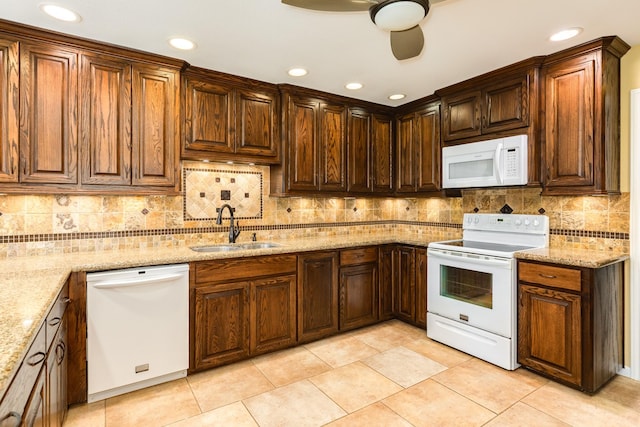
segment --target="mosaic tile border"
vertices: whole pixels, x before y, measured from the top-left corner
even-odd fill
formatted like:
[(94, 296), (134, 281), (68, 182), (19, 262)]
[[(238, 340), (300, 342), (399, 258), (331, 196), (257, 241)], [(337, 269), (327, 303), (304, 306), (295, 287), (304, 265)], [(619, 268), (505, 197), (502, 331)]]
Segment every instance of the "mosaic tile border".
[[(119, 238), (170, 235), (228, 232), (228, 226), (210, 227), (140, 230), (131, 230), (100, 232), (56, 233), (45, 234), (11, 235), (0, 236), (0, 244), (74, 240)], [(371, 221), (349, 222), (323, 223), (289, 224), (239, 226), (242, 231), (259, 231), (290, 230), (310, 228), (324, 228), (358, 226), (391, 225), (404, 225), (460, 229), (463, 225), (449, 223), (400, 220), (390, 221)], [(580, 230), (550, 229), (550, 235), (555, 235), (575, 237), (586, 237), (625, 240), (630, 240), (630, 233)]]
[(238, 216), (234, 219), (241, 219), (245, 220), (250, 219), (262, 219), (264, 210), (263, 192), (264, 188), (264, 175), (260, 172), (235, 170), (215, 169), (191, 167), (186, 167), (182, 169), (182, 189), (183, 187), (182, 195), (183, 200), (182, 205), (183, 221), (187, 222), (190, 221), (196, 221), (215, 220), (215, 218), (192, 218), (187, 212), (187, 172), (203, 172), (222, 173), (238, 175), (257, 175), (259, 178), (259, 214), (254, 216)]

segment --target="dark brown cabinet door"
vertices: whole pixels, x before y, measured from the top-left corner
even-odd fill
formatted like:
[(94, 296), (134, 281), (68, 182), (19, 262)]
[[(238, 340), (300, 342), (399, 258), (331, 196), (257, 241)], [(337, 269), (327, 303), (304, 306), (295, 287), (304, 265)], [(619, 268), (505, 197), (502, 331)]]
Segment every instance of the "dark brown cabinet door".
[(456, 95), (443, 97), (442, 101), (443, 113), (443, 120), (442, 133), (444, 141), (449, 141), (481, 135), (481, 120), (482, 94), (480, 90), (475, 90)]
[(78, 53), (52, 44), (42, 43), (35, 44), (23, 43), (20, 48), (20, 100), (21, 121), (20, 150), (23, 161), (21, 175), (21, 182), (38, 183), (78, 184), (78, 137), (77, 133)]
[(80, 102), (81, 106), (80, 123), (81, 183), (88, 184), (131, 185), (131, 78), (132, 68), (130, 62), (105, 55), (94, 55), (84, 54), (81, 58), (80, 86)]
[(379, 259), (378, 263), (379, 277), (379, 316), (380, 320), (387, 320), (393, 318), (393, 310), (394, 306), (393, 301), (393, 286), (395, 274), (393, 269), (394, 265), (394, 255), (395, 251), (394, 246), (381, 246), (379, 250)]
[(319, 143), (320, 173), (321, 171), (319, 191), (346, 191), (346, 126), (347, 122), (346, 109), (345, 105), (332, 105), (322, 103), (320, 107), (320, 145)]
[(349, 176), (347, 189), (351, 192), (371, 192), (372, 186), (371, 174), (372, 164), (371, 160), (370, 140), (371, 116), (368, 112), (358, 109), (351, 108), (348, 112), (348, 176)]
[(415, 269), (416, 267), (415, 276), (415, 323), (422, 328), (426, 328), (427, 298), (427, 250), (423, 248), (417, 248), (415, 252)]
[(67, 361), (66, 352), (67, 348), (66, 329), (66, 316), (62, 321), (59, 327), (58, 332), (49, 351), (47, 362), (47, 372), (48, 372), (46, 384), (47, 391), (46, 410), (48, 417), (48, 427), (61, 427), (67, 410)]
[(234, 121), (233, 93), (231, 88), (194, 78), (186, 77), (184, 83), (184, 135), (185, 139), (183, 149), (204, 152), (231, 153), (235, 150), (232, 130)]
[(427, 106), (416, 114), (416, 122), (417, 130), (415, 135), (417, 139), (416, 143), (417, 147), (416, 160), (417, 158), (416, 171), (417, 184), (416, 188), (418, 192), (440, 191), (440, 160), (441, 156), (440, 127), (440, 103), (432, 103)]
[(482, 133), (486, 133), (495, 132), (529, 126), (529, 75), (527, 74), (521, 78), (503, 81), (489, 86), (484, 89), (482, 129)]
[(375, 323), (378, 319), (378, 286), (377, 267), (376, 263), (368, 263), (366, 264), (340, 267), (340, 311), (339, 324), (340, 330), (347, 330)]
[(292, 275), (255, 280), (252, 284), (251, 319), (250, 336), (250, 350), (253, 355), (294, 345), (296, 341), (296, 274)]
[(315, 191), (319, 188), (318, 157), (318, 140), (317, 131), (320, 122), (319, 113), (319, 101), (291, 96), (289, 100), (288, 111), (288, 150), (287, 154), (288, 172), (288, 181), (287, 186), (288, 190)]
[(372, 177), (372, 188), (375, 193), (389, 193), (393, 191), (393, 135), (392, 120), (390, 117), (374, 114), (371, 117), (371, 142), (370, 173)]
[(132, 141), (132, 185), (167, 186), (174, 186), (176, 182), (177, 168), (176, 158), (178, 145), (179, 117), (178, 95), (179, 85), (179, 70), (167, 69), (157, 66), (142, 64), (134, 64), (133, 69), (132, 97), (133, 113), (132, 125), (134, 130)]
[(338, 257), (335, 251), (298, 255), (298, 284), (297, 288), (298, 294), (298, 342), (304, 342), (311, 341), (328, 335), (335, 334), (338, 330)]
[(410, 113), (400, 117), (397, 121), (396, 148), (396, 192), (416, 192), (416, 157), (417, 155), (415, 142), (416, 140), (416, 119), (414, 113)]
[(38, 378), (32, 391), (24, 413), (24, 417), (20, 426), (39, 427), (48, 427), (48, 421), (46, 403), (47, 394), (46, 385), (46, 369), (43, 367), (40, 372)]
[(194, 328), (194, 364), (193, 369), (198, 370), (249, 357), (249, 327), (250, 315), (249, 310), (250, 282), (238, 282), (238, 283), (204, 286), (195, 289), (195, 303), (193, 309), (195, 313), (193, 328)]
[(279, 124), (277, 120), (279, 116), (277, 111), (279, 107), (277, 92), (263, 92), (244, 90), (237, 90), (236, 95), (236, 123), (235, 128), (236, 152), (242, 154), (277, 158), (278, 152), (279, 135), (278, 128)]
[(594, 138), (595, 103), (594, 96), (595, 70), (597, 66), (595, 53), (564, 61), (545, 67), (544, 71), (545, 87), (545, 163), (546, 167), (544, 182), (545, 188), (562, 187), (588, 187), (594, 185)]
[(525, 285), (519, 285), (520, 303), (518, 313), (518, 343), (519, 363), (528, 366), (572, 384), (581, 385), (582, 359), (581, 300), (581, 296), (558, 290)]
[(416, 305), (415, 300), (415, 249), (411, 247), (399, 246), (396, 249), (394, 271), (395, 278), (394, 289), (394, 312), (396, 317), (406, 322), (413, 323), (415, 318), (415, 309)]
[(18, 41), (0, 39), (0, 182), (18, 182), (19, 176), (18, 170), (19, 156), (19, 47)]

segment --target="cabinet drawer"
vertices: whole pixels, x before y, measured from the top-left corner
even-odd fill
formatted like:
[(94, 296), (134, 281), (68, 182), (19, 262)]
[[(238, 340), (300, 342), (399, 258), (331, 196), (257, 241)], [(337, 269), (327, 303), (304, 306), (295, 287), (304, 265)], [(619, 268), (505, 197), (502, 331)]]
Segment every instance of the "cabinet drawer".
[(520, 262), (518, 266), (518, 276), (520, 281), (541, 284), (546, 286), (581, 292), (581, 271), (579, 270), (561, 267), (546, 265)]
[(370, 247), (366, 248), (361, 248), (357, 249), (345, 250), (340, 252), (340, 266), (347, 265), (359, 264), (377, 261), (377, 247)]
[(53, 306), (46, 319), (46, 348), (49, 349), (52, 343), (63, 318), (66, 308), (69, 302), (69, 296), (68, 287), (65, 283), (65, 285), (58, 296)]
[(18, 415), (24, 418), (24, 411), (30, 396), (46, 357), (46, 349), (45, 328), (43, 324), (38, 332), (9, 387), (0, 403), (0, 423), (6, 419), (11, 419), (13, 413), (14, 418)]
[(203, 261), (192, 263), (191, 268), (192, 283), (196, 285), (200, 284), (233, 280), (242, 280), (257, 277), (268, 276), (285, 273), (291, 273), (296, 271), (297, 261), (296, 255), (276, 255), (270, 256), (226, 259), (222, 260)]

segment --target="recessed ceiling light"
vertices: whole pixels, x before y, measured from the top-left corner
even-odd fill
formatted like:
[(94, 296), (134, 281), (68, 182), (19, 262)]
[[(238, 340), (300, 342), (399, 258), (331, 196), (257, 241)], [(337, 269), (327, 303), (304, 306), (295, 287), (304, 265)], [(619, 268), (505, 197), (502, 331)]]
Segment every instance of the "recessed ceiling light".
[(405, 98), (407, 96), (404, 94), (393, 94), (388, 97), (391, 100), (400, 100)]
[(177, 49), (184, 50), (191, 50), (195, 48), (195, 43), (190, 40), (183, 38), (172, 38), (168, 41), (170, 45)]
[(360, 83), (356, 82), (346, 83), (345, 87), (350, 90), (357, 90), (362, 88), (364, 86)]
[(292, 68), (288, 70), (288, 74), (291, 76), (296, 77), (300, 77), (305, 75), (309, 72), (306, 69), (298, 67), (294, 68)]
[(79, 22), (82, 20), (81, 16), (77, 13), (69, 9), (55, 4), (45, 3), (41, 3), (39, 6), (42, 11), (48, 15), (56, 19), (67, 22)]
[(561, 41), (569, 39), (574, 37), (581, 33), (583, 29), (578, 27), (574, 27), (576, 28), (571, 28), (560, 31), (552, 35), (550, 38), (551, 41)]

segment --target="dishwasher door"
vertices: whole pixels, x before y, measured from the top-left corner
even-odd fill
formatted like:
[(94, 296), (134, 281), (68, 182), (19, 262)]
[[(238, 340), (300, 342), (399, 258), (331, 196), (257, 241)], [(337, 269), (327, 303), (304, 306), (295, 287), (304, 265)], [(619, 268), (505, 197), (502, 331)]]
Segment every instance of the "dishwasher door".
[(157, 266), (87, 274), (87, 345), (88, 403), (178, 378), (185, 377), (188, 367), (189, 333), (188, 264)]

